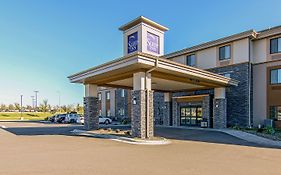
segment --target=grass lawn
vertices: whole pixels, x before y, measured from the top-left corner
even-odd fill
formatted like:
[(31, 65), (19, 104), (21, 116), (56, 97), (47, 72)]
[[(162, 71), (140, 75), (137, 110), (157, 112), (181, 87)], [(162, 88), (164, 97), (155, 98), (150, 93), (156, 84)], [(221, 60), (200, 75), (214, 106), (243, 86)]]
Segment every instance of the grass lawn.
[[(25, 120), (43, 120), (47, 117), (52, 116), (53, 114), (46, 112), (47, 113), (39, 112), (23, 112), (22, 116), (24, 119)], [(21, 114), (17, 112), (0, 112), (0, 120), (20, 120), (21, 116)]]

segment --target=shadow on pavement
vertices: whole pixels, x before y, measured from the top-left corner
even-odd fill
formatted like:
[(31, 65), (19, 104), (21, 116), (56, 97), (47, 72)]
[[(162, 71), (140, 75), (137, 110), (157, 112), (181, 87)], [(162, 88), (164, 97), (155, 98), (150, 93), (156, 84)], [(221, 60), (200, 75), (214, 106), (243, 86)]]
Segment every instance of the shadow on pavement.
[[(164, 137), (168, 139), (182, 140), (191, 141), (204, 142), (208, 143), (223, 144), (235, 145), (255, 147), (266, 148), (276, 148), (280, 149), (280, 147), (275, 147), (267, 145), (263, 145), (250, 142), (240, 139), (222, 132), (216, 131), (192, 129), (173, 128), (163, 127), (155, 127), (155, 136)], [(26, 136), (49, 135), (57, 135), (74, 136), (78, 136), (71, 132), (75, 129), (84, 130), (83, 125), (68, 125), (66, 126), (49, 123), (44, 123), (47, 125), (45, 126), (19, 127), (15, 127), (1, 128), (7, 131), (19, 136)], [(110, 128), (115, 129), (126, 130), (130, 129), (130, 126), (106, 125), (100, 125), (100, 128)]]

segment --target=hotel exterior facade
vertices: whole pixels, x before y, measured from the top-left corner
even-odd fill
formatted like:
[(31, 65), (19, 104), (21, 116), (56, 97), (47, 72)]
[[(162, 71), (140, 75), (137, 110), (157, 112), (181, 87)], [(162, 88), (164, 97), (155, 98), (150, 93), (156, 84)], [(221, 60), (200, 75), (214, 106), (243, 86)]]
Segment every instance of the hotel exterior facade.
[[(167, 54), (164, 54), (164, 34), (167, 28), (142, 16), (118, 28), (124, 33), (124, 56), (113, 61), (73, 75), (68, 78), (74, 83), (83, 83), (85, 87), (85, 96), (96, 96), (96, 101), (92, 106), (87, 103), (88, 99), (84, 98), (85, 106), (85, 115), (106, 116), (120, 121), (124, 119), (132, 120), (132, 129), (138, 137), (142, 137), (142, 126), (146, 132), (154, 132), (147, 130), (155, 125), (174, 126), (201, 126), (213, 128), (222, 128), (234, 126), (251, 127), (265, 124), (271, 124), (275, 127), (281, 127), (281, 26), (261, 31), (250, 30)], [(127, 64), (131, 61), (131, 57), (138, 57), (138, 66), (132, 65), (126, 67), (126, 71), (122, 71), (121, 64)], [(153, 59), (153, 66), (147, 67), (148, 59)], [(106, 70), (108, 65), (113, 66), (121, 65), (115, 69)], [(90, 108), (95, 108), (95, 114), (87, 114)], [(112, 79), (101, 77), (106, 73), (110, 77), (112, 72)], [(96, 124), (93, 119), (94, 124), (89, 119), (89, 125)], [(100, 74), (93, 72), (101, 70)], [(136, 94), (137, 89), (141, 92)]]

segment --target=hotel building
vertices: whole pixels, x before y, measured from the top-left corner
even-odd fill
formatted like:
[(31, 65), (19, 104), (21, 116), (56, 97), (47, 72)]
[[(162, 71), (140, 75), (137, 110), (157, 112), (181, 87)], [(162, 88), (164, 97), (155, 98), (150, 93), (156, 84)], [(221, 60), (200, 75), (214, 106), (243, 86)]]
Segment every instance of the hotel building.
[(234, 126), (251, 127), (259, 125), (270, 124), (276, 127), (281, 127), (281, 26), (260, 31), (250, 30), (183, 49), (172, 53), (164, 54), (164, 33), (169, 29), (142, 16), (118, 28), (123, 32), (124, 47), (124, 56), (99, 66), (80, 72), (69, 77), (71, 83), (80, 83), (85, 85), (85, 127), (89, 129), (98, 127), (96, 116), (107, 116), (119, 121), (124, 119), (131, 120), (133, 135), (143, 138), (153, 136), (153, 125), (176, 126), (203, 126), (213, 128), (222, 128)]

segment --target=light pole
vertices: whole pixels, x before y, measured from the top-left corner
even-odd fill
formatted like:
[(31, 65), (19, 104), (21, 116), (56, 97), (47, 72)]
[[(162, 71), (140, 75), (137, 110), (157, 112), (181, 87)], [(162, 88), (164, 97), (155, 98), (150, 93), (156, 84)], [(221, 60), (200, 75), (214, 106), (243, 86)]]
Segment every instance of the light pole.
[(21, 116), (21, 120), (23, 120), (22, 113), (22, 107), (23, 95), (20, 95), (21, 100), (20, 105), (21, 105), (20, 108)]
[(35, 92), (35, 110), (37, 113), (37, 102), (38, 98), (37, 100), (37, 94), (40, 92), (37, 90), (33, 92)]
[(32, 102), (32, 106), (31, 104), (33, 111), (34, 109), (34, 96), (31, 96)]

